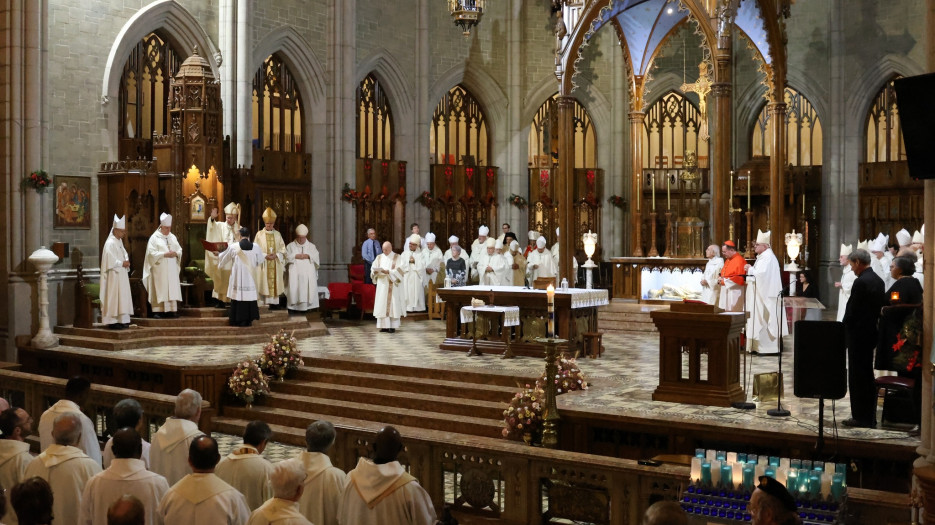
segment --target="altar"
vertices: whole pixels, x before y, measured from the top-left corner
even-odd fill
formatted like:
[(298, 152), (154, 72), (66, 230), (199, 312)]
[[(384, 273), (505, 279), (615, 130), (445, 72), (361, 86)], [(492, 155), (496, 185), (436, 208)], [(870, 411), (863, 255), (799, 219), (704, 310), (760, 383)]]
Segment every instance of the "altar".
[[(545, 336), (548, 319), (546, 290), (537, 290), (516, 286), (474, 286), (439, 288), (437, 292), (439, 299), (445, 303), (446, 315), (446, 339), (438, 346), (442, 349), (503, 355), (509, 349), (516, 355), (543, 357), (542, 346), (534, 341)], [(569, 341), (568, 353), (584, 352), (585, 335), (598, 332), (597, 307), (609, 304), (608, 290), (572, 288), (566, 290), (555, 290), (555, 324), (556, 336)], [(502, 322), (498, 316), (477, 316), (476, 321), (462, 322), (462, 307), (471, 306), (472, 299), (480, 299), (488, 306), (519, 306), (519, 322), (517, 326)]]

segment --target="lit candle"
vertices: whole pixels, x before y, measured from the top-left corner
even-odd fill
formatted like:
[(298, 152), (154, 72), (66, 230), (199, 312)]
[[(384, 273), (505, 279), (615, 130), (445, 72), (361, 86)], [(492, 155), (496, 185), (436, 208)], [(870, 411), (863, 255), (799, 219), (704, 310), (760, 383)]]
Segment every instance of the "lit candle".
[(690, 476), (693, 483), (697, 483), (701, 480), (702, 464), (702, 458), (698, 457), (693, 457), (691, 463), (691, 467)]
[(701, 448), (696, 448), (695, 451), (695, 457), (700, 458), (705, 458), (705, 449)]
[(705, 454), (705, 458), (710, 461), (713, 461), (717, 459), (717, 454), (716, 450), (710, 449), (708, 450), (707, 450)]
[(724, 461), (721, 465), (720, 482), (722, 486), (727, 487), (733, 487), (732, 474), (732, 466)]
[(748, 169), (747, 184), (747, 207), (748, 211), (749, 211), (751, 204), (751, 192), (752, 178), (751, 173)]
[(770, 456), (769, 459), (769, 465), (775, 467), (781, 466), (780, 465), (780, 461), (779, 457), (774, 456)]
[(767, 466), (769, 462), (769, 457), (767, 456), (759, 456), (757, 462), (758, 465)]
[(555, 338), (554, 319), (554, 299), (555, 291), (554, 286), (550, 283), (547, 289), (547, 306), (548, 314), (547, 337), (550, 338)]
[(719, 486), (721, 481), (721, 473), (722, 473), (720, 461), (716, 460), (710, 463), (711, 471), (711, 482), (712, 486)]
[(786, 487), (790, 494), (794, 493), (797, 486), (797, 470), (793, 469), (789, 469), (787, 476)]
[(652, 173), (651, 175), (650, 173), (651, 187), (652, 211), (655, 212), (655, 173)]
[(790, 459), (785, 457), (781, 457), (779, 461), (779, 466), (782, 468), (787, 468), (787, 470), (790, 466)]
[(737, 462), (738, 454), (735, 452), (727, 452), (726, 457), (728, 463), (733, 463)]
[(733, 188), (733, 181), (734, 173), (732, 169), (729, 174), (729, 204), (728, 209), (732, 208)]
[(900, 299), (900, 293), (897, 291), (893, 291), (890, 298), (892, 303), (893, 302), (898, 302)]
[(755, 468), (752, 464), (748, 464), (743, 467), (743, 488), (748, 491), (750, 491), (753, 489), (754, 475)]
[(743, 479), (743, 470), (744, 464), (737, 462), (731, 464), (732, 472), (732, 477), (731, 477), (734, 489), (740, 489), (742, 485)]
[(821, 491), (821, 483), (820, 474), (816, 471), (811, 471), (811, 474), (809, 476), (809, 496), (812, 500), (816, 500), (819, 498)]
[(842, 499), (844, 492), (844, 473), (834, 473), (832, 477), (830, 492), (833, 501), (838, 502)]
[(716, 454), (716, 459), (720, 461), (722, 461), (726, 460), (727, 456), (727, 452), (725, 451), (717, 451)]
[(831, 492), (831, 487), (833, 474), (829, 472), (824, 472), (821, 476), (821, 498), (826, 501), (829, 497)]
[(712, 481), (712, 468), (711, 463), (707, 462), (702, 462), (701, 469), (701, 475), (700, 480), (702, 485), (709, 485)]
[(767, 466), (764, 464), (760, 464), (758, 463), (755, 467), (754, 471), (755, 473), (755, 479), (759, 479), (761, 476), (765, 475), (765, 473)]
[(641, 175), (639, 172), (636, 176), (637, 187), (638, 189), (636, 197), (637, 207), (636, 205), (637, 212), (641, 211), (641, 206), (640, 208), (642, 190), (641, 185)]
[(775, 473), (775, 479), (780, 483), (785, 486), (787, 482), (788, 472), (788, 468), (780, 466), (777, 469)]

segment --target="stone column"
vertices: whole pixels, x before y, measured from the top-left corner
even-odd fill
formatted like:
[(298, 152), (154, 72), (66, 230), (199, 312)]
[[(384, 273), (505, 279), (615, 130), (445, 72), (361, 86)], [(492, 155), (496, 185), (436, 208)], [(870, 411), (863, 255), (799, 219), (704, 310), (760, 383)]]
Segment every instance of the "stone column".
[(219, 49), (222, 59), (219, 68), (221, 87), (221, 95), (223, 106), (223, 116), (222, 123), (224, 135), (234, 137), (234, 128), (236, 123), (235, 114), (235, 89), (234, 85), (235, 57), (235, 28), (234, 24), (235, 0), (221, 0), (218, 11), (218, 27)]
[(574, 117), (575, 99), (567, 96), (559, 96), (556, 103), (558, 114), (559, 159), (557, 173), (559, 195), (557, 195), (559, 213), (558, 222), (561, 233), (559, 256), (559, 283), (563, 277), (568, 279), (569, 286), (573, 286), (574, 278), (574, 268), (572, 260), (575, 244), (573, 223), (574, 185)]
[(630, 129), (630, 149), (631, 171), (630, 196), (630, 220), (633, 232), (633, 243), (630, 251), (633, 257), (643, 257), (644, 253), (642, 246), (643, 242), (641, 233), (642, 227), (642, 204), (641, 200), (642, 188), (645, 179), (642, 175), (643, 143), (642, 142), (645, 113), (640, 111), (631, 111), (629, 115)]
[(236, 159), (235, 164), (249, 166), (253, 164), (252, 149), (252, 80), (255, 72), (250, 70), (253, 45), (252, 40), (252, 28), (250, 22), (252, 15), (252, 0), (237, 0), (236, 27), (236, 66), (235, 91), (236, 117), (237, 121), (235, 130), (236, 142)]
[[(727, 72), (727, 79), (719, 78), (719, 82), (714, 84), (709, 95), (710, 101), (709, 105), (715, 113), (710, 147), (713, 146), (710, 156), (712, 160), (709, 171), (709, 181), (711, 198), (710, 215), (710, 239), (702, 245), (714, 243), (719, 245), (726, 240), (729, 234), (728, 221), (728, 208), (732, 202), (729, 193), (729, 178), (732, 165), (732, 149), (731, 145), (733, 109), (732, 104), (732, 88)], [(729, 66), (722, 69), (729, 72)]]
[(785, 251), (785, 247), (781, 239), (784, 239), (785, 229), (783, 214), (783, 208), (785, 203), (784, 194), (784, 178), (786, 159), (786, 129), (785, 125), (786, 107), (785, 102), (770, 102), (768, 105), (769, 117), (773, 123), (771, 136), (770, 175), (769, 189), (770, 193), (770, 216), (769, 227), (771, 231), (772, 248), (782, 267)]

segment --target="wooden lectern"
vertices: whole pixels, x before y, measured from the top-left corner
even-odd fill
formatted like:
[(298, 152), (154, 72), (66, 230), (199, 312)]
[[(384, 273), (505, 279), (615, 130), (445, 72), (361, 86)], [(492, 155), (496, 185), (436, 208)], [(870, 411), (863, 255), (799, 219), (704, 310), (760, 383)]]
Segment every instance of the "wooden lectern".
[(652, 396), (652, 400), (726, 407), (745, 398), (744, 392), (740, 384), (740, 334), (745, 322), (745, 314), (740, 312), (722, 313), (720, 309), (707, 304), (673, 303), (669, 310), (659, 310), (651, 312), (651, 317), (660, 334), (659, 363), (659, 384)]

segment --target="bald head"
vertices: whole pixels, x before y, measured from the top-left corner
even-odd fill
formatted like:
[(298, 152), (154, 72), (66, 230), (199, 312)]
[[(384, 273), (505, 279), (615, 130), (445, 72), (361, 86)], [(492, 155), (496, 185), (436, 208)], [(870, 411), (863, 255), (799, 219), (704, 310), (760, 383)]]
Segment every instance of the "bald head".
[(55, 445), (72, 446), (77, 445), (81, 436), (82, 424), (78, 414), (71, 412), (66, 412), (56, 417), (53, 423), (52, 435)]
[(374, 463), (381, 464), (392, 462), (397, 460), (398, 454), (402, 451), (403, 446), (400, 434), (393, 426), (386, 426), (379, 431), (375, 438), (373, 447), (374, 457)]
[(133, 495), (125, 494), (111, 504), (107, 513), (107, 525), (144, 525), (145, 521), (145, 511), (143, 503)]
[(10, 408), (11, 408), (11, 406), (8, 401), (4, 398), (0, 398), (0, 412), (2, 412)]
[(382, 245), (382, 252), (387, 255), (392, 252), (392, 243), (388, 241), (385, 241)]
[(125, 427), (120, 429), (113, 435), (112, 448), (115, 458), (122, 459), (140, 459), (142, 455), (142, 439), (138, 432), (132, 427)]
[(212, 437), (204, 435), (200, 435), (191, 442), (189, 449), (189, 463), (195, 473), (210, 473), (214, 472), (215, 467), (220, 460), (220, 456), (217, 443)]
[(685, 512), (678, 503), (671, 501), (659, 501), (650, 506), (646, 511), (643, 518), (642, 525), (688, 525), (688, 518)]

